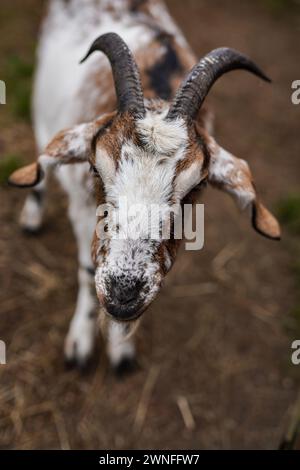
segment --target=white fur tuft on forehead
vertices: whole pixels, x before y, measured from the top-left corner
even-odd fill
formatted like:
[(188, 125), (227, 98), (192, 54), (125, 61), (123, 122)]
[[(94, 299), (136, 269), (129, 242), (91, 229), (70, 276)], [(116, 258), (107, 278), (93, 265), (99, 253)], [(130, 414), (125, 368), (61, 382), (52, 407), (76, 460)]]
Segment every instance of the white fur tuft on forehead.
[(179, 149), (187, 144), (188, 138), (186, 124), (183, 119), (179, 119), (172, 121), (165, 121), (165, 114), (156, 114), (148, 112), (145, 117), (137, 122), (137, 131), (148, 151), (154, 154), (161, 154), (166, 156), (171, 155)]

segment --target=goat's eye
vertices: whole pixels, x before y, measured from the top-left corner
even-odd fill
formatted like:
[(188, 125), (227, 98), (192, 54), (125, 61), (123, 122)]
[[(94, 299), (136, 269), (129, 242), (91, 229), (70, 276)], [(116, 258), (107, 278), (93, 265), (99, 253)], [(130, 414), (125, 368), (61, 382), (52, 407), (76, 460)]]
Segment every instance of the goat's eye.
[(90, 170), (91, 172), (94, 176), (99, 177), (99, 174), (97, 168), (92, 164), (90, 164)]

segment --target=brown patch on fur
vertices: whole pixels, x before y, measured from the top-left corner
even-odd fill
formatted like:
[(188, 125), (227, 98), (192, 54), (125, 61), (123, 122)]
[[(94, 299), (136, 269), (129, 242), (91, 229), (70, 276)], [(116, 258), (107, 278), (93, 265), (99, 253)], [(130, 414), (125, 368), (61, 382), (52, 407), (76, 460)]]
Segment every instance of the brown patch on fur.
[(65, 137), (66, 137), (66, 133), (70, 132), (71, 130), (72, 129), (68, 129), (59, 132), (46, 147), (45, 152), (48, 155), (57, 158), (61, 155), (69, 154), (68, 153), (68, 143)]
[[(97, 233), (97, 229), (96, 231), (95, 229), (91, 246), (91, 254), (92, 260), (95, 266), (99, 266), (99, 257), (105, 258), (109, 252), (110, 251), (107, 245), (103, 244), (99, 248), (99, 237)], [(97, 224), (99, 222), (99, 218), (98, 220)]]
[(105, 196), (103, 183), (101, 178), (99, 177), (101, 176), (95, 176), (94, 179), (94, 192), (97, 205), (98, 206), (105, 203)]
[(196, 142), (202, 153), (204, 158), (202, 170), (206, 177), (208, 176), (210, 159), (211, 157), (211, 153), (209, 149), (209, 143), (211, 139), (209, 134), (206, 128), (206, 119), (207, 115), (205, 109), (203, 114), (199, 113), (199, 116), (202, 121), (201, 122), (205, 125), (201, 128), (199, 121), (196, 121), (194, 127), (196, 139)]
[[(122, 146), (125, 142), (131, 140), (135, 145), (140, 145), (140, 141), (135, 128), (135, 120), (129, 113), (125, 113), (121, 115), (116, 115), (109, 128), (109, 131), (103, 134), (99, 134), (95, 143), (95, 149), (100, 145), (114, 161), (117, 168)], [(95, 155), (93, 155), (92, 160), (95, 161)]]
[[(170, 239), (164, 240), (161, 244), (159, 248), (158, 255), (158, 260), (161, 270), (161, 272), (164, 276), (167, 272), (165, 265), (166, 251), (170, 257), (171, 267), (168, 269), (170, 270), (176, 259), (177, 254), (183, 239), (175, 239), (173, 231), (171, 225), (171, 234)], [(182, 231), (183, 229), (184, 213), (186, 204), (193, 205), (198, 198), (199, 194), (199, 188), (197, 187), (190, 191), (184, 198), (181, 202), (182, 218)]]
[[(86, 78), (83, 82), (78, 94), (78, 100), (81, 104), (81, 113), (79, 117), (79, 121), (92, 120), (97, 116), (115, 111), (117, 108), (117, 102), (113, 78), (110, 65), (108, 60), (100, 60), (100, 52), (99, 55), (99, 66), (88, 70)], [(99, 90), (99, 100), (95, 100), (93, 92), (92, 94), (90, 89)]]
[(99, 240), (96, 231), (94, 233), (92, 242), (91, 247), (91, 254), (92, 260), (95, 266), (97, 265), (98, 251), (98, 246)]
[[(174, 239), (171, 234), (170, 239), (163, 240), (160, 244), (154, 256), (155, 261), (159, 264), (159, 271), (163, 278), (169, 272), (176, 258), (177, 253), (179, 248), (182, 241), (181, 239)], [(166, 266), (167, 257), (170, 262), (170, 266), (168, 269)]]
[(197, 129), (191, 124), (188, 128), (188, 135), (189, 141), (187, 151), (184, 159), (179, 161), (176, 167), (175, 178), (183, 171), (186, 170), (194, 163), (198, 160), (201, 163), (202, 167), (201, 171), (203, 179), (207, 177), (208, 173), (209, 155), (208, 149), (206, 143), (205, 138), (200, 130), (201, 129)]
[(167, 246), (166, 242), (162, 242), (159, 246), (159, 247), (154, 257), (156, 262), (159, 264), (159, 268), (160, 274), (164, 275), (162, 276), (166, 275), (167, 271), (165, 265), (166, 258), (165, 251), (166, 250), (167, 250), (166, 244)]
[(109, 113), (108, 113), (103, 116), (98, 120), (96, 122), (97, 129), (93, 136), (91, 143), (92, 155), (92, 159), (94, 162), (94, 159), (97, 143), (101, 136), (102, 137), (106, 132), (110, 132), (113, 121), (117, 114), (116, 110), (115, 112)]

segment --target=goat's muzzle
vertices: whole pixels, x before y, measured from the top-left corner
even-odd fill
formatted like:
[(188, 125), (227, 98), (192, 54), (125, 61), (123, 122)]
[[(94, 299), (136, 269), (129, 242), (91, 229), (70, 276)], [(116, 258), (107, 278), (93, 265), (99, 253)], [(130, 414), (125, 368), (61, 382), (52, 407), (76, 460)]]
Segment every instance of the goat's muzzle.
[(140, 279), (130, 279), (127, 281), (123, 279), (112, 278), (109, 283), (109, 297), (105, 301), (105, 307), (109, 315), (110, 315), (115, 319), (121, 321), (131, 321), (137, 319), (143, 311), (143, 306), (142, 295), (144, 284)]

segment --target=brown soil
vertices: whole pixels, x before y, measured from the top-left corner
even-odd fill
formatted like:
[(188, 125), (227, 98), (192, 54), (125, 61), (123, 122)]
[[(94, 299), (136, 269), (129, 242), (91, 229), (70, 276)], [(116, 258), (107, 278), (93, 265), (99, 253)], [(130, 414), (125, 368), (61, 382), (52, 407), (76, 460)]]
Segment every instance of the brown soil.
[[(277, 448), (285, 428), (290, 407), (296, 395), (299, 372), (290, 366), (291, 339), (285, 331), (284, 323), (296, 299), (293, 276), (290, 269), (292, 257), (286, 242), (271, 242), (252, 232), (247, 216), (239, 214), (231, 200), (222, 193), (209, 189), (205, 195), (205, 248), (200, 252), (182, 252), (160, 296), (147, 312), (137, 335), (140, 370), (120, 383), (110, 372), (103, 348), (103, 340), (99, 338), (98, 366), (86, 376), (64, 370), (62, 350), (64, 338), (75, 306), (76, 290), (76, 250), (60, 191), (53, 185), (45, 228), (38, 238), (28, 238), (19, 231), (17, 219), (25, 193), (2, 187), (0, 210), (0, 338), (7, 343), (8, 364), (0, 367), (0, 447), (30, 449), (53, 448), (244, 448)], [(270, 207), (299, 185), (299, 156), (298, 140), (300, 108), (291, 104), (291, 82), (299, 78), (299, 9), (285, 10), (277, 14), (260, 1), (167, 0), (171, 11), (199, 56), (214, 47), (229, 45), (248, 53), (273, 77), (274, 85), (268, 86), (241, 72), (224, 78), (214, 89), (210, 101), (217, 113), (216, 136), (222, 145), (250, 162), (261, 195)], [(7, 54), (15, 53), (30, 58), (36, 37), (42, 1), (1, 0), (1, 67)], [(33, 137), (30, 126), (12, 118), (5, 107), (1, 107), (0, 153), (19, 153), (30, 162), (35, 156)], [(194, 426), (186, 426), (182, 404), (187, 402), (194, 420)]]

